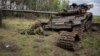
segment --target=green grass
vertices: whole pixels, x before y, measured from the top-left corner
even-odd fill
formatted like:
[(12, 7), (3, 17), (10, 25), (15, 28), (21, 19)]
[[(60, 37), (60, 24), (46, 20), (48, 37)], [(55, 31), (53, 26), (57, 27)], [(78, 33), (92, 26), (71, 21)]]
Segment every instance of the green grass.
[[(27, 35), (22, 35), (17, 32), (18, 29), (27, 29), (31, 27), (31, 26), (35, 24), (36, 20), (19, 19), (17, 18), (7, 18), (9, 19), (4, 19), (3, 22), (6, 27), (7, 28), (1, 28), (0, 31), (0, 42), (13, 42), (13, 44), (16, 44), (20, 50), (17, 51), (19, 52), (12, 52), (4, 51), (0, 51), (0, 56), (16, 56), (14, 55), (19, 56), (73, 56), (73, 52), (72, 52), (65, 50), (60, 49), (55, 46), (53, 45), (55, 44), (53, 44), (56, 39), (57, 35), (58, 34), (54, 32), (50, 32), (50, 35), (49, 36), (35, 35), (29, 35), (25, 34)], [(79, 56), (92, 56), (90, 55), (99, 56), (100, 54), (99, 54), (100, 52), (100, 47), (99, 49), (100, 45), (100, 37), (99, 39), (100, 35), (100, 32), (96, 32), (92, 33), (86, 32), (88, 33), (84, 33), (84, 35), (82, 39), (82, 42), (84, 49), (78, 53), (82, 54)], [(100, 22), (99, 16), (95, 16), (97, 17), (94, 17), (94, 22)], [(95, 50), (93, 51), (92, 52), (93, 52), (91, 55), (91, 51), (91, 50)], [(45, 21), (44, 19), (43, 21)]]
[(94, 16), (93, 19), (94, 22), (100, 23), (100, 16)]

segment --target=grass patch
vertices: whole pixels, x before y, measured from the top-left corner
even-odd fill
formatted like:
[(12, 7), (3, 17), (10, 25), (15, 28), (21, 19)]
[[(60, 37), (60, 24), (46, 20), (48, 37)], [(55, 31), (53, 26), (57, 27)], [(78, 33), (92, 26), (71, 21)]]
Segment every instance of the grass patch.
[(93, 18), (93, 22), (100, 23), (100, 16), (94, 16)]

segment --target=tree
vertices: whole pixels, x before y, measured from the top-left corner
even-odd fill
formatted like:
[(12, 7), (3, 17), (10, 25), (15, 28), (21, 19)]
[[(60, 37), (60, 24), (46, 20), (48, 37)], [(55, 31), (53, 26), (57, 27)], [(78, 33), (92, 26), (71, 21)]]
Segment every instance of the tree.
[[(68, 4), (68, 1), (66, 0), (1, 0), (3, 1), (1, 2), (3, 6), (3, 9), (10, 9), (23, 10), (30, 10), (43, 11), (60, 11), (67, 8)], [(9, 5), (9, 7), (6, 6), (8, 6), (7, 2), (8, 4), (8, 1), (10, 2)], [(18, 14), (19, 14), (19, 13), (18, 12)], [(9, 13), (9, 15), (10, 15), (10, 14)]]
[[(27, 9), (36, 10), (51, 11), (58, 11), (67, 7), (68, 3), (68, 1), (66, 0), (2, 0), (3, 7), (9, 9), (14, 9), (12, 8), (16, 7), (16, 9), (22, 9), (23, 10), (26, 5), (26, 7)], [(10, 1), (10, 2), (9, 6), (10, 4), (10, 8), (7, 7), (8, 3), (7, 5), (7, 2)], [(14, 5), (15, 3), (15, 7)]]
[(0, 28), (2, 25), (2, 20), (1, 11), (0, 14)]
[(60, 5), (61, 9), (61, 10), (66, 9), (68, 9), (69, 1), (70, 0), (61, 0), (61, 7)]

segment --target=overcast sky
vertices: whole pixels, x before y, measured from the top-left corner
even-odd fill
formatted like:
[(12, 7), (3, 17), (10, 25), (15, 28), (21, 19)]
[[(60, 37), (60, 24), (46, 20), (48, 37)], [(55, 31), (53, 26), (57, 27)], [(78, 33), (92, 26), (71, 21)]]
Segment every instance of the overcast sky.
[(89, 10), (95, 15), (99, 15), (100, 17), (100, 0), (69, 0), (70, 4), (75, 3), (79, 4), (83, 3), (87, 3), (92, 4), (94, 5), (93, 9)]

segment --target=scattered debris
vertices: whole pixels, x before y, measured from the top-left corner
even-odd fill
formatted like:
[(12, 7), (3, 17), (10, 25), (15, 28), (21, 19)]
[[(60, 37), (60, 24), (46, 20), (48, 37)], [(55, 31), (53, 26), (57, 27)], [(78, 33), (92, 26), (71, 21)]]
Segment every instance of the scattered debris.
[(19, 33), (23, 34), (27, 34), (32, 35), (37, 34), (41, 35), (39, 34), (43, 34), (43, 30), (44, 31), (41, 25), (41, 23), (42, 22), (38, 21), (33, 25), (32, 26), (30, 29), (23, 30)]
[(0, 42), (0, 50), (9, 51), (14, 52), (18, 51), (18, 46), (13, 43), (4, 42)]

